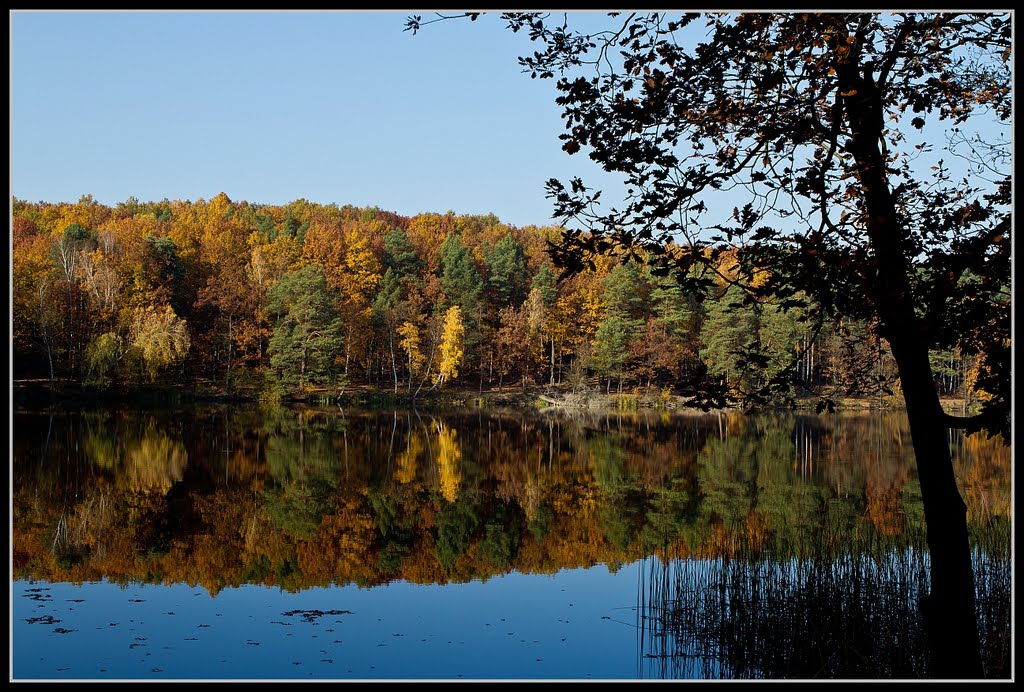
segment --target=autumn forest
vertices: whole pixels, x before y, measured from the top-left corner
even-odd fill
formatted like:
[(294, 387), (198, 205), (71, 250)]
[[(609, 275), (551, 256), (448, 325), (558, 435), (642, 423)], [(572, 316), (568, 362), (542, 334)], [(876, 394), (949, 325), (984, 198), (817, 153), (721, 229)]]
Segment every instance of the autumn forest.
[[(686, 294), (670, 279), (656, 276), (640, 257), (624, 262), (612, 258), (562, 281), (546, 250), (564, 231), (554, 226), (517, 228), (489, 216), (427, 213), (406, 217), (378, 209), (316, 204), (301, 199), (282, 206), (232, 201), (222, 193), (209, 200), (142, 202), (132, 199), (109, 208), (86, 195), (75, 204), (13, 201), (13, 324), (15, 380), (47, 381), (57, 389), (82, 386), (94, 392), (184, 387), (202, 393), (276, 399), (318, 391), (337, 394), (351, 387), (406, 396), (443, 389), (510, 389), (541, 385), (575, 393), (643, 394), (655, 400), (715, 382), (742, 397), (782, 372), (791, 386), (786, 396), (818, 395), (900, 397), (895, 370), (886, 342), (876, 337), (870, 321), (847, 321), (813, 329), (796, 309), (783, 310), (773, 303), (743, 303), (744, 292), (731, 283), (736, 248), (722, 248), (705, 295)], [(936, 384), (945, 396), (985, 397), (972, 387), (972, 362), (953, 351), (933, 354)], [(743, 355), (753, 347), (769, 355), (755, 368)]]

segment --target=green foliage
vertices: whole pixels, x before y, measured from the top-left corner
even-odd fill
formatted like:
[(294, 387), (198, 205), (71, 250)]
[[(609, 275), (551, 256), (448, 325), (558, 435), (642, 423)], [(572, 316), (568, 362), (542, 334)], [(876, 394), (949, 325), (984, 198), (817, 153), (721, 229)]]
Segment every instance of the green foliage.
[(70, 223), (64, 229), (62, 235), (65, 240), (75, 242), (87, 241), (93, 238), (94, 234), (78, 223)]
[(337, 381), (339, 370), (334, 358), (343, 348), (342, 325), (321, 267), (314, 263), (284, 277), (270, 292), (269, 312), (276, 317), (276, 325), (268, 346), (271, 367), (277, 380), (287, 385), (298, 386), (331, 384)]
[(501, 571), (506, 571), (514, 560), (519, 548), (521, 537), (520, 520), (518, 514), (511, 505), (501, 503), (496, 506), (493, 516), (485, 523), (485, 533), (479, 548), (482, 555), (493, 565)]
[(650, 295), (652, 310), (658, 324), (664, 327), (671, 337), (679, 341), (689, 340), (693, 335), (694, 323), (696, 315), (697, 301), (692, 297), (686, 294), (678, 283), (670, 278), (651, 277), (652, 284)]
[(627, 359), (627, 347), (632, 334), (629, 322), (618, 315), (610, 315), (600, 324), (595, 337), (595, 344), (592, 364), (598, 373), (610, 377), (620, 377), (624, 372)]
[(558, 292), (557, 287), (557, 278), (552, 270), (549, 262), (545, 261), (540, 266), (537, 272), (532, 279), (531, 289), (537, 289), (540, 293), (543, 304), (545, 308), (551, 308), (556, 301)]
[(435, 520), (436, 542), (435, 546), (436, 556), (441, 565), (445, 570), (450, 571), (458, 558), (464, 554), (469, 546), (479, 521), (473, 504), (464, 493), (454, 503), (446, 502), (438, 512)]
[(548, 503), (541, 503), (537, 508), (535, 515), (528, 520), (527, 524), (527, 528), (535, 541), (540, 542), (547, 536), (551, 529), (554, 518), (554, 513), (551, 507)]
[(90, 341), (86, 348), (85, 357), (86, 374), (85, 383), (90, 386), (105, 389), (109, 387), (116, 376), (117, 364), (123, 354), (123, 341), (118, 334), (110, 332), (99, 335)]
[(698, 504), (689, 490), (687, 481), (683, 479), (673, 479), (671, 484), (655, 488), (647, 500), (644, 521), (638, 535), (641, 544), (648, 550), (662, 548), (671, 545), (687, 535), (689, 526), (696, 522)]
[(757, 316), (753, 308), (741, 303), (742, 289), (731, 285), (720, 297), (710, 297), (704, 302), (705, 314), (700, 333), (702, 347), (699, 352), (710, 374), (724, 378), (731, 384), (749, 390), (756, 385), (755, 374), (744, 366), (743, 353), (757, 347), (758, 323)]
[(416, 253), (414, 247), (407, 234), (402, 229), (396, 228), (388, 232), (384, 237), (384, 256), (381, 262), (386, 269), (391, 269), (397, 277), (405, 277), (417, 274), (422, 269), (422, 262)]
[(486, 257), (490, 273), (488, 284), (495, 296), (496, 307), (519, 306), (526, 298), (528, 277), (525, 252), (522, 247), (511, 234), (506, 234)]
[(264, 507), (275, 525), (294, 538), (305, 540), (312, 539), (318, 531), (324, 515), (333, 511), (333, 502), (331, 498), (332, 486), (322, 479), (314, 479), (307, 483), (293, 483), (280, 487), (270, 487), (264, 493)]
[(465, 314), (475, 314), (479, 306), (479, 302), (483, 289), (483, 281), (470, 252), (458, 235), (451, 233), (447, 238), (441, 250), (440, 261), (440, 275), (441, 287), (447, 299), (447, 306), (459, 305)]
[(382, 277), (375, 297), (372, 306), (374, 314), (377, 319), (382, 319), (386, 312), (395, 308), (401, 299), (402, 295), (402, 287), (399, 279), (399, 275), (393, 268), (388, 267)]
[(632, 333), (636, 332), (648, 312), (646, 305), (646, 287), (639, 268), (635, 262), (625, 262), (614, 266), (603, 280), (602, 302), (609, 317), (615, 317), (622, 321)]

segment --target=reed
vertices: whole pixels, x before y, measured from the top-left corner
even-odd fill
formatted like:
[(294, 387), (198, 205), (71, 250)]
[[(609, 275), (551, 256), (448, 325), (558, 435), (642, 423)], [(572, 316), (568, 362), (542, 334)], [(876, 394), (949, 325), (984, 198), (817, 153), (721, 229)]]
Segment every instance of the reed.
[[(930, 565), (927, 552), (919, 547), (894, 548), (884, 552), (859, 550), (838, 554), (831, 549), (815, 553), (806, 549), (789, 553), (798, 556), (780, 560), (764, 554), (736, 555), (701, 560), (648, 558), (644, 563), (637, 608), (640, 669), (644, 678), (699, 679), (916, 679), (928, 677), (928, 648), (919, 602), (928, 589)], [(1008, 531), (1003, 552), (974, 551), (985, 675), (992, 679), (1010, 676), (1010, 568)]]

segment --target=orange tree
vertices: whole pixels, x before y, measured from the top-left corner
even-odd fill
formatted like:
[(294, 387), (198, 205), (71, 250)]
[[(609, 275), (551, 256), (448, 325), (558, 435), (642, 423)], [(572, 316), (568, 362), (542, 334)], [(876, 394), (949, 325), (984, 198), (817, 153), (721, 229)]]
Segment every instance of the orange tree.
[[(695, 290), (710, 286), (722, 248), (735, 251), (737, 260), (729, 280), (743, 289), (745, 300), (799, 307), (812, 325), (840, 318), (874, 318), (897, 363), (919, 470), (932, 564), (931, 591), (923, 606), (933, 646), (933, 675), (981, 677), (972, 569), (963, 502), (954, 475), (945, 429), (960, 428), (1010, 432), (1010, 225), (1011, 17), (1009, 13), (715, 13), (700, 14), (612, 13), (595, 28), (595, 18), (527, 12), (500, 15), (511, 31), (524, 31), (539, 48), (518, 61), (532, 77), (555, 79), (566, 131), (560, 136), (569, 155), (581, 151), (627, 183), (620, 208), (602, 207), (599, 190), (579, 180), (546, 183), (557, 216), (569, 229), (550, 252), (565, 272), (582, 271), (597, 255), (653, 256), (656, 270)], [(954, 346), (979, 358), (985, 399), (979, 416), (952, 418), (940, 407), (928, 351)], [(741, 355), (747, 367), (767, 364), (767, 356), (753, 348)], [(706, 404), (725, 404), (729, 396), (696, 397)], [(427, 22), (411, 16), (406, 27), (414, 32)], [(772, 380), (781, 386), (793, 374), (782, 371)]]

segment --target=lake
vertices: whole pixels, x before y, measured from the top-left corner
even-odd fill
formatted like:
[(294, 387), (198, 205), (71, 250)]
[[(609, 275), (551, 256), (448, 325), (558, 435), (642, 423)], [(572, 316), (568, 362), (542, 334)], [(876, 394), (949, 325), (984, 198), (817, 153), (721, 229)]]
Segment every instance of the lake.
[[(240, 406), (140, 410), (16, 411), (13, 417), (12, 680), (362, 680), (914, 679), (927, 676), (927, 655), (917, 599), (929, 582), (922, 507), (906, 417), (901, 412), (851, 412), (820, 416), (783, 413), (752, 416), (469, 411), (357, 411), (349, 409)], [(949, 439), (971, 529), (986, 676), (1009, 677), (1011, 642), (1011, 451), (998, 440), (950, 433)]]

